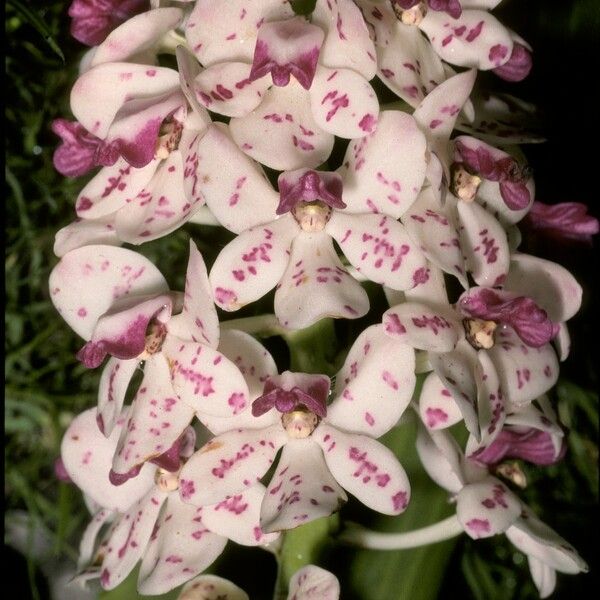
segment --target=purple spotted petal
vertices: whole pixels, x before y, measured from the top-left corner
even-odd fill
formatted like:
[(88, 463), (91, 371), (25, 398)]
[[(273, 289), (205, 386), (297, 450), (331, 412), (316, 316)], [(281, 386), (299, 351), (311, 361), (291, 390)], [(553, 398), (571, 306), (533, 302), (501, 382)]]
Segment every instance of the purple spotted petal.
[(476, 283), (483, 286), (495, 286), (500, 285), (504, 282), (509, 269), (510, 257), (507, 235), (505, 230), (495, 217), (476, 202), (468, 203), (458, 200), (456, 204), (461, 224), (460, 237), (461, 247), (466, 257), (467, 267)]
[(454, 65), (484, 70), (488, 70), (502, 65), (509, 60), (513, 45), (511, 32), (500, 23), (494, 16), (483, 10), (466, 9), (462, 11), (461, 17), (455, 19), (442, 12), (429, 11), (419, 27), (428, 37), (436, 51), (442, 59)]
[(375, 91), (366, 79), (351, 69), (331, 69), (319, 66), (309, 94), (312, 113), (316, 123), (322, 129), (327, 132), (340, 137), (354, 139), (363, 137), (375, 131), (379, 112), (379, 105)]
[(449, 309), (443, 310), (431, 307), (424, 303), (406, 302), (393, 307), (383, 314), (382, 321), (386, 334), (402, 343), (418, 349), (439, 353), (452, 351), (463, 333), (462, 326), (454, 311)]
[(121, 244), (115, 232), (113, 223), (114, 215), (94, 220), (85, 220), (77, 219), (73, 222), (59, 230), (56, 234), (53, 249), (55, 255), (61, 258), (71, 251), (86, 245), (113, 245), (117, 246)]
[(294, 218), (290, 215), (285, 215), (277, 220), (248, 230), (239, 235), (222, 250), (214, 263), (210, 273), (210, 280), (216, 304), (225, 310), (233, 311), (263, 296), (279, 282), (289, 262), (289, 248), (300, 230)]
[(354, 215), (335, 210), (325, 230), (337, 241), (346, 257), (355, 268), (370, 280), (397, 290), (411, 289), (419, 283), (421, 274), (426, 267), (426, 258), (410, 237), (402, 224), (391, 218), (383, 215), (369, 214)]
[(173, 387), (178, 397), (197, 412), (222, 417), (230, 417), (239, 414), (249, 405), (248, 389), (243, 377), (235, 365), (219, 352), (206, 345), (192, 342), (185, 342), (173, 336), (167, 336), (162, 350), (169, 360)]
[(319, 63), (325, 67), (334, 68), (347, 68), (357, 72), (367, 80), (371, 80), (375, 76), (376, 68), (376, 56), (375, 47), (360, 9), (352, 0), (339, 0), (335, 2), (317, 2), (314, 10), (310, 17), (312, 23), (317, 25), (327, 32), (319, 57)]
[[(284, 88), (273, 86), (266, 92), (260, 105), (251, 113), (241, 118), (232, 118), (229, 125), (233, 137), (238, 146), (249, 156), (268, 167), (278, 170), (292, 170), (302, 168), (316, 168), (328, 158), (333, 146), (334, 136), (320, 127), (313, 115), (309, 100), (309, 93), (293, 79)], [(277, 148), (277, 152), (273, 152), (273, 148)]]
[(538, 348), (549, 342), (557, 334), (557, 327), (549, 318), (546, 312), (542, 309), (530, 298), (499, 290), (493, 290), (489, 288), (472, 288), (460, 297), (458, 304), (459, 310), (464, 316), (468, 317), (494, 321), (511, 326), (523, 342), (531, 347)]
[(276, 316), (283, 326), (293, 329), (298, 329), (306, 327), (325, 317), (344, 318), (358, 318), (368, 311), (369, 303), (367, 294), (358, 282), (349, 274), (340, 261), (334, 248), (332, 238), (325, 232), (310, 233), (301, 232), (294, 240), (288, 264), (275, 294), (274, 307)]
[(69, 8), (68, 14), (72, 18), (70, 31), (72, 36), (80, 42), (89, 46), (95, 46), (101, 43), (114, 28), (134, 15), (146, 9), (148, 5), (148, 0), (74, 0)]
[[(348, 206), (347, 211), (355, 213), (380, 212), (398, 219), (415, 200), (423, 182), (426, 166), (425, 156), (426, 140), (412, 117), (400, 111), (383, 111), (380, 115), (377, 129), (369, 135), (350, 143), (346, 152), (343, 165), (338, 171), (342, 177), (344, 188), (344, 201)], [(403, 159), (397, 160), (400, 155)]]
[(457, 226), (453, 212), (449, 210), (450, 202), (443, 206), (430, 187), (424, 189), (419, 195), (416, 201), (402, 218), (403, 223), (411, 236), (420, 246), (426, 257), (435, 265), (444, 271), (455, 276), (464, 288), (467, 288), (466, 269), (464, 254), (461, 247)]
[(80, 192), (75, 204), (78, 217), (85, 219), (96, 219), (111, 216), (114, 223), (114, 213), (126, 205), (133, 198), (150, 182), (161, 163), (161, 160), (153, 160), (145, 166), (139, 169), (135, 169), (124, 160), (120, 159), (114, 165), (100, 170)]
[(122, 297), (140, 295), (157, 295), (168, 291), (167, 283), (155, 266), (143, 256), (126, 249), (97, 245), (80, 248), (67, 253), (53, 270), (50, 276), (49, 287), (51, 298), (58, 311), (76, 333), (87, 340), (91, 339), (99, 318), (113, 307)]
[(260, 516), (261, 506), (266, 490), (262, 484), (258, 483), (241, 492), (213, 505), (202, 507), (202, 518), (205, 525), (212, 531), (242, 545), (253, 546), (271, 543), (279, 537), (279, 533), (267, 533), (260, 527)]
[(280, 423), (261, 430), (234, 430), (215, 437), (189, 459), (181, 471), (179, 492), (184, 501), (199, 506), (217, 503), (244, 490), (257, 482), (266, 472), (273, 462), (278, 450), (288, 439)]
[(395, 425), (408, 405), (413, 393), (416, 379), (414, 372), (415, 365), (414, 350), (409, 346), (385, 336), (382, 325), (373, 325), (362, 332), (350, 349), (343, 366), (336, 376), (335, 398), (328, 410), (328, 422), (342, 430), (365, 434), (375, 438), (380, 437)]
[(223, 551), (227, 542), (226, 538), (211, 532), (202, 521), (201, 510), (183, 503), (176, 492), (172, 492), (167, 499), (164, 510), (157, 521), (144, 553), (138, 580), (138, 589), (141, 594), (162, 594), (180, 585), (209, 567)]
[[(91, 134), (81, 125), (76, 121), (68, 121), (64, 119), (55, 119), (51, 126), (54, 133), (61, 138), (61, 143), (55, 151), (53, 157), (53, 162), (57, 171), (66, 177), (75, 177), (83, 175), (93, 168), (99, 165), (98, 158), (98, 150), (103, 144), (102, 140)], [(114, 164), (118, 158), (118, 153), (102, 153), (103, 166)]]
[(511, 265), (505, 284), (505, 288), (513, 292), (531, 297), (538, 305), (546, 310), (550, 319), (555, 323), (566, 321), (573, 317), (581, 307), (582, 291), (581, 287), (569, 271), (557, 263), (525, 254), (515, 253), (511, 258)]
[(194, 413), (193, 409), (176, 396), (172, 386), (169, 365), (163, 353), (158, 353), (145, 360), (144, 377), (130, 408), (126, 424), (120, 437), (113, 462), (112, 473), (121, 477), (112, 477), (116, 480), (122, 481), (124, 477), (135, 474), (135, 470), (138, 466), (167, 452), (181, 435), (192, 419)]
[(110, 358), (103, 370), (99, 385), (98, 394), (98, 401), (97, 420), (100, 431), (106, 436), (110, 435), (121, 412), (128, 386), (139, 364), (139, 359), (123, 360), (115, 358)]
[(105, 547), (104, 558), (102, 562), (100, 577), (100, 582), (103, 589), (110, 590), (119, 585), (129, 574), (144, 554), (151, 537), (162, 506), (167, 498), (166, 494), (156, 489), (152, 489), (144, 497), (118, 518), (105, 535), (102, 543)]
[[(79, 122), (91, 133), (102, 139), (106, 138), (120, 110), (126, 108), (126, 114), (118, 116), (121, 120), (126, 117), (133, 127), (128, 136), (134, 146), (136, 133), (142, 136), (139, 141), (147, 143), (156, 125), (157, 118), (161, 121), (173, 110), (163, 102), (179, 89), (179, 77), (176, 71), (163, 67), (150, 67), (145, 65), (122, 62), (101, 64), (82, 74), (73, 86), (70, 99), (72, 112)], [(158, 102), (158, 113), (144, 118), (154, 103)], [(145, 111), (139, 112), (139, 102), (145, 107)]]
[[(104, 63), (115, 62), (146, 62), (138, 58), (148, 53), (151, 57), (156, 55), (156, 50), (164, 36), (170, 31), (178, 27), (182, 19), (183, 13), (181, 9), (173, 7), (154, 8), (129, 19), (110, 33), (104, 41), (95, 49), (88, 68)], [(156, 64), (156, 59), (150, 64)]]
[(364, 435), (345, 433), (322, 422), (313, 434), (313, 439), (322, 448), (328, 468), (339, 484), (369, 508), (388, 515), (398, 515), (406, 509), (410, 498), (410, 485), (404, 470), (392, 452), (376, 440)]
[(309, 23), (302, 16), (283, 21), (267, 22), (260, 26), (253, 58), (252, 67), (249, 78), (253, 81), (271, 73), (273, 84), (277, 86), (284, 86), (288, 84), (292, 74), (307, 91), (311, 87), (317, 65), (320, 48), (324, 38), (322, 29)]
[(459, 422), (463, 419), (462, 413), (452, 395), (435, 373), (429, 373), (424, 381), (419, 400), (419, 412), (421, 419), (428, 429), (434, 430), (447, 428)]
[(227, 129), (212, 124), (198, 144), (198, 153), (201, 157), (198, 169), (199, 178), (202, 182), (202, 190), (208, 206), (219, 222), (232, 232), (239, 233), (255, 226), (273, 221), (276, 217), (276, 210), (279, 198), (264, 174), (260, 166), (242, 152), (231, 138)]
[(211, 66), (201, 71), (195, 78), (192, 85), (197, 102), (213, 112), (232, 117), (245, 117), (259, 106), (271, 83), (268, 78), (262, 78), (255, 81), (251, 79), (250, 65), (242, 62), (226, 62)]
[(494, 68), (493, 72), (502, 79), (506, 81), (513, 82), (523, 81), (529, 74), (532, 67), (532, 59), (530, 51), (526, 47), (516, 41), (513, 46), (509, 60), (499, 67)]
[(574, 574), (582, 571), (587, 572), (588, 566), (573, 547), (546, 524), (539, 520), (529, 507), (524, 507), (524, 514), (506, 532), (508, 539), (521, 551), (529, 557), (533, 557), (551, 568), (561, 572)]
[(506, 400), (510, 402), (517, 407), (521, 407), (538, 398), (555, 384), (558, 378), (559, 368), (556, 355), (550, 344), (545, 344), (538, 348), (534, 348), (524, 344), (510, 327), (503, 326), (495, 331), (495, 344), (488, 352), (492, 358), (499, 376)]
[(66, 471), (71, 479), (87, 495), (101, 506), (111, 510), (125, 511), (149, 490), (154, 487), (154, 476), (155, 468), (149, 465), (143, 468), (137, 477), (118, 487), (113, 486), (109, 480), (112, 459), (125, 419), (125, 414), (118, 421), (109, 437), (105, 437), (98, 429), (95, 409), (89, 409), (75, 418), (64, 435), (61, 446), (61, 455)]
[(432, 46), (417, 27), (406, 27), (399, 24), (390, 3), (384, 2), (364, 13), (365, 19), (373, 28), (376, 42), (378, 74), (380, 80), (396, 94), (411, 106), (416, 107), (428, 93), (447, 78), (443, 64)]
[(288, 597), (292, 600), (311, 600), (317, 598), (321, 600), (337, 600), (340, 596), (340, 585), (338, 580), (333, 574), (326, 570), (314, 565), (307, 565), (296, 572), (290, 580)]
[(514, 523), (521, 513), (521, 504), (518, 498), (496, 478), (489, 477), (480, 482), (466, 485), (458, 494), (456, 509), (458, 519), (467, 534), (474, 539), (489, 537), (503, 532)]
[(200, 575), (184, 585), (179, 596), (185, 596), (187, 594), (200, 594), (201, 600), (220, 600), (224, 598), (228, 600), (250, 600), (248, 595), (240, 588), (230, 581), (214, 575)]
[(184, 301), (182, 312), (171, 318), (167, 325), (167, 329), (169, 333), (183, 340), (204, 343), (215, 349), (219, 343), (219, 327), (218, 318), (212, 297), (212, 293), (205, 264), (203, 258), (194, 242), (190, 240), (190, 245), (189, 257), (186, 275)]
[(268, 532), (291, 529), (302, 525), (315, 519), (327, 516), (338, 510), (347, 500), (346, 494), (333, 477), (326, 466), (321, 448), (310, 439), (289, 440), (284, 447), (274, 475), (270, 482), (261, 507), (261, 529)]
[(77, 354), (77, 358), (88, 368), (94, 368), (100, 365), (107, 354), (120, 359), (132, 359), (137, 357), (144, 351), (147, 331), (151, 320), (156, 318), (159, 323), (159, 327), (170, 318), (172, 307), (172, 300), (169, 294), (164, 294), (148, 299), (134, 297), (127, 299), (126, 306), (122, 306), (123, 302), (99, 318), (93, 332), (91, 339)]
[(476, 350), (464, 339), (458, 343), (454, 351), (441, 354), (429, 353), (429, 359), (433, 369), (442, 382), (445, 388), (449, 390), (457, 404), (463, 416), (467, 428), (477, 439), (481, 438), (477, 404), (477, 387), (474, 372), (477, 359)]

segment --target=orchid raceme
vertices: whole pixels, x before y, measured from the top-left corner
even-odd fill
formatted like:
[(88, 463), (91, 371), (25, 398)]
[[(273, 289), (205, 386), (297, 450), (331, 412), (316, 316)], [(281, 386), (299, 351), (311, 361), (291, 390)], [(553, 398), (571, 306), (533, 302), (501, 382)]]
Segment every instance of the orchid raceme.
[[(71, 113), (51, 124), (60, 141), (53, 158), (56, 169), (69, 178), (91, 174), (74, 200), (74, 220), (56, 234), (54, 249), (59, 259), (49, 279), (49, 297), (63, 319), (85, 343), (75, 355), (86, 369), (101, 367), (96, 405), (71, 419), (55, 467), (56, 478), (81, 489), (93, 516), (82, 537), (76, 582), (111, 590), (126, 580), (139, 562), (138, 592), (187, 600), (248, 599), (243, 579), (220, 570), (228, 540), (270, 551), (277, 563), (276, 600), (336, 600), (345, 582), (319, 566), (331, 544), (342, 541), (391, 551), (425, 545), (464, 533), (475, 539), (504, 533), (526, 557), (541, 597), (552, 592), (557, 572), (576, 573), (588, 568), (573, 548), (539, 520), (513, 490), (540, 504), (527, 488), (530, 470), (560, 463), (569, 448), (569, 433), (553, 389), (571, 345), (567, 323), (582, 306), (583, 289), (565, 267), (525, 252), (531, 228), (562, 239), (590, 240), (599, 224), (578, 202), (547, 206), (536, 200), (533, 175), (518, 144), (541, 141), (530, 121), (533, 109), (525, 102), (481, 88), (477, 70), (490, 70), (508, 81), (520, 81), (531, 69), (531, 48), (491, 14), (500, 0), (127, 0), (74, 0), (70, 8), (73, 36), (91, 47), (84, 55), (70, 97)], [(452, 516), (400, 534), (379, 534), (345, 523), (350, 498), (393, 521), (411, 508), (411, 466), (417, 454), (431, 479), (451, 494)], [(417, 414), (419, 433), (402, 452), (391, 449)], [(189, 247), (186, 270), (177, 254), (183, 242)], [(412, 485), (415, 499), (433, 487), (421, 488), (423, 477)], [(216, 308), (241, 315), (229, 320)], [(382, 290), (390, 307), (381, 311)]]

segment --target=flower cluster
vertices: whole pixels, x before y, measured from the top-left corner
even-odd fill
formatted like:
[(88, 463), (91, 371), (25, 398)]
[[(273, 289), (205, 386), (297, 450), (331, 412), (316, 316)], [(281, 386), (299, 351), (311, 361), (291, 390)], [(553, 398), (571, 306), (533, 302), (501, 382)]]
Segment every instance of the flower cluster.
[[(537, 518), (498, 475), (519, 486), (518, 469), (509, 470), (506, 457), (548, 466), (563, 458), (566, 442), (548, 395), (570, 350), (567, 323), (581, 305), (581, 288), (569, 272), (558, 264), (520, 252), (519, 220), (561, 237), (589, 239), (599, 226), (577, 203), (548, 208), (535, 200), (534, 179), (515, 143), (528, 140), (502, 111), (491, 117), (473, 91), (478, 69), (491, 70), (508, 82), (523, 79), (531, 68), (530, 46), (491, 14), (497, 0), (317, 0), (310, 15), (298, 15), (288, 0), (204, 0), (169, 2), (74, 0), (70, 10), (73, 36), (89, 46), (70, 96), (74, 121), (59, 119), (52, 127), (61, 140), (54, 157), (55, 168), (68, 177), (96, 171), (75, 200), (76, 220), (56, 234), (55, 252), (60, 258), (49, 280), (51, 298), (66, 323), (86, 341), (76, 356), (88, 369), (103, 366), (96, 407), (76, 417), (63, 438), (61, 468), (84, 493), (94, 515), (82, 538), (78, 580), (98, 579), (104, 589), (116, 587), (141, 560), (137, 589), (144, 594), (161, 594), (185, 583), (180, 599), (248, 596), (232, 583), (202, 573), (223, 551), (227, 541), (277, 550), (284, 532), (337, 512), (351, 494), (374, 511), (399, 516), (410, 502), (410, 482), (396, 455), (377, 439), (395, 427), (408, 408), (421, 419), (417, 451), (429, 475), (453, 495), (460, 530), (477, 539), (504, 532), (528, 557), (534, 580), (543, 598), (553, 590), (556, 571), (575, 573), (587, 568), (575, 551)], [(354, 341), (337, 375), (279, 371), (271, 354), (243, 328), (220, 327), (217, 308), (234, 312), (275, 289), (272, 320), (279, 332), (306, 329), (324, 318), (359, 319), (370, 310), (365, 280), (384, 286), (391, 307)], [(171, 290), (162, 273), (142, 253), (122, 247), (162, 238), (190, 221), (221, 226), (234, 234), (209, 268), (192, 240), (184, 291)], [(338, 598), (338, 580), (317, 566), (307, 566), (291, 579), (288, 598)], [(376, 77), (405, 102), (381, 107), (372, 83)], [(447, 428), (462, 422), (471, 436), (461, 450)], [(347, 148), (336, 163), (335, 138)]]

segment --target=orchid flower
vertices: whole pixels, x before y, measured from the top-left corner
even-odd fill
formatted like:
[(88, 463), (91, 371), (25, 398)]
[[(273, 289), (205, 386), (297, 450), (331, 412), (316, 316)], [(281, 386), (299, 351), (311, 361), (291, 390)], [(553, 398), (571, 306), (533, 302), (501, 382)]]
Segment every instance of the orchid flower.
[[(520, 81), (529, 74), (532, 64), (529, 44), (503, 25), (487, 11), (499, 4), (500, 0), (423, 1), (415, 2), (411, 0), (357, 0), (365, 17), (374, 28), (382, 81), (409, 103), (431, 91), (431, 86), (444, 80), (444, 68), (439, 58), (453, 65), (484, 70), (493, 70), (498, 76), (509, 81)], [(421, 32), (427, 36), (427, 41), (421, 36)]]
[(424, 138), (411, 117), (398, 111), (385, 111), (379, 118), (384, 126), (368, 137), (352, 142), (348, 148), (343, 166), (335, 173), (303, 169), (279, 175), (279, 195), (273, 190), (258, 167), (240, 151), (222, 128), (212, 125), (199, 144), (199, 152), (209, 158), (200, 166), (207, 173), (203, 191), (209, 207), (217, 219), (229, 229), (240, 234), (220, 254), (214, 264), (210, 276), (217, 304), (226, 310), (235, 310), (260, 297), (276, 285), (275, 313), (283, 325), (290, 328), (306, 327), (324, 316), (356, 318), (368, 311), (368, 299), (363, 289), (346, 271), (334, 250), (332, 238), (336, 240), (349, 261), (368, 278), (396, 289), (407, 289), (419, 283), (423, 271), (424, 259), (396, 218), (414, 202), (425, 173)]
[[(308, 565), (296, 571), (290, 580), (289, 591), (286, 600), (338, 600), (340, 593), (340, 587), (339, 582), (333, 574), (315, 565)], [(249, 600), (249, 596), (240, 588), (228, 580), (212, 575), (200, 575), (187, 583), (183, 588), (177, 600)]]
[[(64, 436), (61, 451), (66, 470), (77, 485), (96, 500), (100, 508), (84, 534), (81, 550), (79, 579), (86, 580), (99, 577), (103, 589), (112, 589), (122, 582), (141, 559), (138, 589), (143, 594), (159, 594), (169, 591), (206, 569), (223, 551), (228, 539), (249, 546), (267, 544), (277, 539), (277, 534), (263, 534), (258, 524), (260, 502), (265, 488), (258, 483), (236, 496), (216, 505), (197, 508), (181, 502), (178, 492), (177, 471), (193, 451), (195, 436), (191, 427), (186, 431), (187, 439), (179, 448), (176, 471), (172, 472), (146, 464), (138, 477), (116, 488), (109, 480), (111, 459), (127, 420), (125, 413), (118, 419), (110, 436), (105, 438), (96, 427), (94, 410), (90, 409), (74, 419)], [(96, 542), (102, 527), (112, 520), (100, 543)]]
[(53, 302), (68, 324), (87, 341), (77, 356), (90, 369), (99, 366), (107, 354), (111, 355), (103, 371), (98, 396), (98, 425), (106, 435), (110, 434), (120, 413), (130, 381), (140, 362), (144, 360), (144, 377), (133, 402), (126, 427), (118, 444), (111, 475), (115, 483), (136, 475), (144, 462), (163, 453), (172, 446), (196, 413), (208, 413), (223, 417), (235, 415), (249, 403), (248, 387), (239, 369), (216, 349), (219, 342), (218, 320), (208, 285), (207, 273), (201, 256), (192, 242), (182, 306), (180, 298), (170, 293), (163, 277), (147, 259), (128, 250), (113, 247), (89, 246), (68, 253), (53, 270), (50, 281)]
[[(463, 418), (467, 428), (480, 444), (490, 444), (499, 433), (507, 414), (532, 402), (553, 386), (558, 378), (558, 360), (549, 342), (557, 334), (557, 328), (549, 315), (535, 303), (543, 293), (526, 286), (522, 265), (527, 268), (534, 286), (536, 274), (547, 290), (565, 273), (553, 271), (554, 279), (541, 269), (549, 265), (528, 264), (527, 255), (518, 255), (509, 282), (515, 286), (511, 293), (488, 288), (474, 288), (464, 293), (455, 307), (449, 306), (441, 273), (431, 265), (428, 271), (428, 280), (413, 290), (406, 292), (407, 301), (391, 308), (382, 316), (385, 334), (399, 342), (427, 352), (427, 359), (435, 372), (425, 380), (420, 400), (426, 423), (432, 428), (452, 424)], [(574, 314), (579, 304), (577, 289), (571, 287), (575, 281), (563, 279), (563, 311), (559, 318)], [(528, 288), (534, 298), (520, 295)], [(476, 312), (474, 306), (482, 309)]]
[(283, 450), (261, 507), (261, 529), (267, 532), (293, 528), (336, 511), (346, 500), (345, 488), (370, 508), (386, 514), (401, 514), (409, 501), (410, 486), (403, 469), (392, 453), (376, 440), (396, 423), (410, 400), (414, 386), (414, 352), (407, 346), (391, 342), (378, 327), (370, 327), (357, 339), (337, 377), (335, 399), (327, 406), (330, 382), (327, 376), (287, 372), (267, 379), (261, 396), (253, 401), (251, 413), (259, 425), (253, 427), (248, 411), (230, 419), (229, 428), (212, 439), (187, 462), (180, 474), (181, 499), (196, 505), (218, 502), (245, 489), (261, 478), (271, 466), (279, 449)]
[(465, 533), (474, 539), (478, 539), (504, 533), (513, 544), (527, 556), (532, 577), (543, 599), (551, 594), (555, 585), (555, 571), (574, 574), (588, 569), (586, 563), (568, 543), (549, 527), (539, 520), (531, 510), (499, 480), (488, 473), (487, 469), (478, 466), (464, 457), (454, 440), (447, 431), (428, 432), (421, 427), (417, 439), (417, 452), (426, 471), (436, 483), (450, 492), (456, 502), (456, 516)]
[(335, 135), (347, 138), (361, 138), (376, 130), (379, 108), (376, 94), (368, 82), (376, 74), (375, 50), (360, 12), (351, 0), (318, 0), (310, 21), (294, 14), (289, 2), (280, 0), (231, 0), (224, 4), (218, 0), (198, 0), (185, 28), (188, 45), (205, 68), (194, 80), (194, 89), (199, 102), (212, 111), (231, 117), (230, 126), (232, 136), (240, 148), (250, 156), (265, 165), (278, 170), (291, 170), (317, 167), (330, 155)]

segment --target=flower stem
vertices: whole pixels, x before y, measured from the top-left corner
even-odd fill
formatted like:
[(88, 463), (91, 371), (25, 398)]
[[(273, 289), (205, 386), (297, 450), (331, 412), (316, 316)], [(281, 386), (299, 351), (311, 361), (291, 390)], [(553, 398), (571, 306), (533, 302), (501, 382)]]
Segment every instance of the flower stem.
[(446, 540), (463, 533), (463, 528), (454, 514), (453, 515), (441, 521), (426, 527), (408, 532), (400, 533), (383, 533), (373, 531), (353, 523), (348, 523), (345, 530), (338, 537), (339, 541), (363, 548), (381, 550), (393, 550), (413, 548)]

